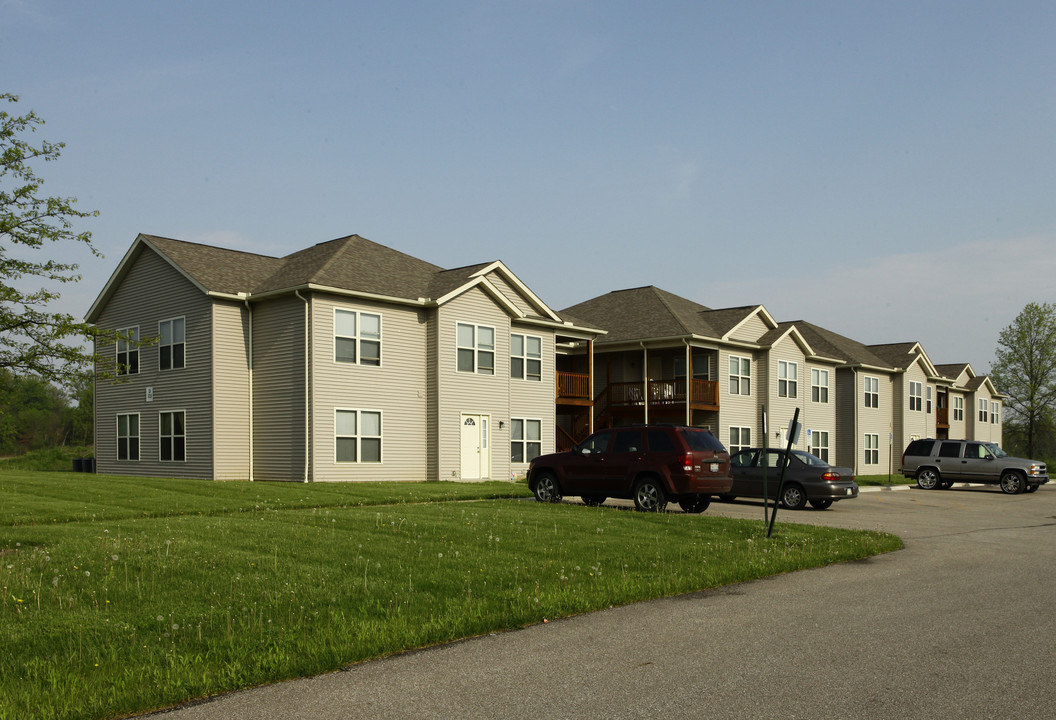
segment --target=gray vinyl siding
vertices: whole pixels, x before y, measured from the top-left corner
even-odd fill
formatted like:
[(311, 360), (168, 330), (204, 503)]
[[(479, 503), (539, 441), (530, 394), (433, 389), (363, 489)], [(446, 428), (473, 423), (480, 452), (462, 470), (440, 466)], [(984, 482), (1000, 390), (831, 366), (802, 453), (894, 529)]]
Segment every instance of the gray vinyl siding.
[(250, 391), (248, 319), (249, 311), (241, 304), (218, 301), (213, 304), (213, 336), (214, 358), (213, 389), (214, 417), (214, 480), (245, 480), (250, 478)]
[[(508, 315), (482, 290), (473, 288), (437, 309), (438, 401), (439, 478), (444, 481), (461, 479), (460, 431), (462, 412), (491, 416), (492, 440), (490, 444), (490, 478), (509, 479), (510, 465), (508, 434), (505, 444), (497, 440), (498, 436), (495, 432), (500, 421), (508, 424), (510, 417), (510, 378), (509, 357), (510, 323)], [(494, 375), (456, 372), (456, 332), (458, 323), (468, 323), (493, 327), (495, 331), (495, 352)]]
[[(159, 370), (159, 351), (156, 343), (142, 346), (139, 351), (139, 373), (122, 377), (120, 382), (99, 381), (96, 392), (96, 456), (98, 473), (168, 477), (211, 478), (213, 469), (212, 356), (212, 301), (152, 250), (145, 249), (131, 260), (126, 276), (96, 320), (96, 325), (107, 330), (138, 326), (142, 340), (158, 336), (160, 321), (181, 317), (185, 319), (185, 368)], [(159, 434), (160, 412), (185, 412), (186, 430), (186, 461), (161, 462), (159, 458)], [(117, 414), (140, 414), (140, 461), (120, 461), (116, 459), (116, 420)], [(111, 344), (98, 347), (100, 353), (113, 357), (116, 348)], [(148, 387), (152, 392), (152, 401), (147, 400)]]
[[(513, 326), (510, 332), (541, 338), (541, 381), (533, 381), (510, 378), (510, 418), (498, 418), (506, 424), (502, 429), (494, 422), (494, 434), (497, 445), (505, 444), (506, 458), (510, 463), (512, 477), (522, 477), (527, 473), (528, 463), (513, 463), (511, 450), (512, 434), (512, 418), (541, 420), (541, 454), (553, 453), (556, 448), (556, 352), (553, 332), (545, 332), (533, 327), (523, 327)], [(496, 448), (496, 453), (501, 452), (501, 448)]]
[(305, 334), (304, 325), (305, 303), (295, 296), (285, 296), (253, 305), (253, 372), (254, 480), (304, 481), (305, 477)]
[[(313, 480), (318, 481), (425, 481), (428, 473), (427, 444), (424, 440), (428, 433), (427, 326), (426, 311), (411, 307), (350, 300), (334, 296), (315, 295), (312, 302), (313, 426)], [(335, 361), (334, 332), (334, 308), (379, 315), (381, 319), (381, 366), (373, 366)], [(381, 462), (336, 462), (335, 437), (335, 413), (337, 409), (380, 412), (382, 424)]]

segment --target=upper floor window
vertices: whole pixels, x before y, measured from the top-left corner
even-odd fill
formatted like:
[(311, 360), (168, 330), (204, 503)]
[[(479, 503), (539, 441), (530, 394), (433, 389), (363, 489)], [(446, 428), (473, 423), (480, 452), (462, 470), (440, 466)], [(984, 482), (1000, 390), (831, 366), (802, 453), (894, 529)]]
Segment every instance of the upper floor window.
[(118, 338), (116, 344), (117, 375), (139, 374), (139, 327), (132, 327), (118, 330)]
[(964, 421), (964, 397), (953, 397), (953, 421)]
[(909, 409), (912, 410), (918, 411), (922, 410), (922, 383), (910, 381), (909, 386)]
[(999, 403), (995, 402), (990, 402), (990, 422), (993, 424), (998, 424), (1000, 420), (1000, 408)]
[(811, 397), (813, 402), (820, 403), (829, 403), (829, 370), (811, 369)]
[(735, 356), (731, 355), (729, 359), (729, 370), (730, 394), (751, 395), (751, 365), (750, 358)]
[(932, 412), (932, 387), (928, 386), (926, 389), (926, 412), (931, 415)]
[(864, 407), (879, 408), (879, 378), (866, 376), (864, 379)]
[(794, 362), (778, 361), (778, 393), (779, 397), (795, 398), (798, 396), (798, 364)]
[(457, 323), (457, 371), (463, 372), (494, 375), (495, 338), (495, 332), (494, 328), (463, 323)]
[(140, 457), (139, 447), (140, 437), (139, 424), (140, 415), (134, 414), (117, 414), (117, 460), (138, 461)]
[(175, 412), (164, 412), (159, 415), (159, 438), (160, 444), (159, 455), (160, 461), (186, 461), (186, 427), (184, 410)]
[(185, 318), (180, 318), (179, 318), (159, 322), (159, 370), (165, 370), (185, 368)]
[(987, 405), (987, 401), (984, 399), (980, 399), (978, 402), (978, 418), (980, 422), (987, 422), (988, 418)]
[(334, 321), (335, 335), (335, 361), (339, 362), (366, 365), (379, 366), (381, 361), (381, 315), (339, 309), (335, 309)]
[(511, 334), (511, 378), (541, 381), (542, 376), (541, 367), (542, 341), (540, 337)]

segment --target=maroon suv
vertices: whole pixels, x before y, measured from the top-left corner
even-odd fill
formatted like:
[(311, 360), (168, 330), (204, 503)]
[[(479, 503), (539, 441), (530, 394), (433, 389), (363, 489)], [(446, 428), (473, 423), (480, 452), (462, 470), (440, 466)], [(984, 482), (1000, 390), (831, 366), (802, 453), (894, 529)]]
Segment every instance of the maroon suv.
[(728, 493), (732, 486), (729, 454), (721, 443), (706, 429), (685, 426), (641, 425), (600, 430), (569, 451), (537, 457), (531, 462), (528, 473), (529, 487), (539, 502), (557, 502), (565, 495), (580, 496), (587, 505), (601, 505), (608, 497), (633, 499), (637, 509), (645, 511), (662, 511), (670, 500), (676, 501), (685, 512), (701, 513), (710, 505), (710, 495)]

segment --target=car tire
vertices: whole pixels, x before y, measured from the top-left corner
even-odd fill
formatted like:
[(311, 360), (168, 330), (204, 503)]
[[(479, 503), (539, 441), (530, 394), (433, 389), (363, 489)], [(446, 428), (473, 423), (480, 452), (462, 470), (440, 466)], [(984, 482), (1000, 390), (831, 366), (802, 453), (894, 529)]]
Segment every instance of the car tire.
[(1002, 491), (1006, 494), (1013, 495), (1023, 493), (1027, 485), (1025, 477), (1021, 473), (1014, 471), (1006, 471), (1001, 476), (999, 483)]
[(821, 499), (817, 500), (809, 500), (811, 506), (818, 510), (824, 510), (829, 508), (833, 504), (833, 500)]
[(940, 484), (940, 489), (950, 489), (954, 486), (954, 481), (950, 480), (942, 480)]
[(937, 471), (931, 468), (925, 468), (918, 472), (916, 480), (919, 488), (927, 490), (932, 490), (938, 488), (943, 482)]
[(582, 500), (586, 505), (594, 507), (601, 506), (607, 500), (606, 496), (594, 495), (588, 495), (586, 496), (582, 496)]
[(807, 497), (802, 487), (797, 484), (789, 484), (781, 491), (781, 500), (784, 506), (790, 510), (802, 510), (805, 506), (807, 502)]
[(1034, 484), (1029, 484), (1025, 490), (1025, 492), (1032, 493), (1038, 490), (1039, 486), (1040, 485)]
[(687, 513), (698, 514), (703, 512), (709, 507), (711, 500), (709, 496), (703, 495), (698, 495), (693, 497), (679, 500), (678, 503), (683, 512)]
[(546, 471), (539, 474), (534, 483), (533, 492), (535, 499), (540, 502), (549, 503), (555, 503), (561, 501), (562, 497), (560, 487), (555, 476), (550, 471)]
[(667, 500), (663, 487), (656, 478), (650, 477), (638, 481), (634, 490), (634, 503), (637, 510), (645, 512), (661, 512), (666, 508)]
[(733, 502), (736, 498), (736, 496), (731, 494), (723, 494), (718, 496), (718, 500), (721, 502), (727, 502), (725, 503)]

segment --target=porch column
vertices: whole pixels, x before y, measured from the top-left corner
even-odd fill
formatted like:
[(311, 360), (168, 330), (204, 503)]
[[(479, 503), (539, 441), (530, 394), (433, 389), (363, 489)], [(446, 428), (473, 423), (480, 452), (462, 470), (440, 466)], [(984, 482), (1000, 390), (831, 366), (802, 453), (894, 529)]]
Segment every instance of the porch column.
[(692, 349), (688, 341), (686, 343), (686, 360), (685, 367), (687, 368), (686, 383), (686, 419), (685, 424), (689, 427), (692, 423), (692, 391), (694, 374), (692, 364)]
[(649, 424), (649, 394), (648, 351), (643, 342), (643, 359), (642, 363), (643, 381), (643, 400), (644, 424)]
[(588, 407), (588, 435), (593, 434), (594, 430), (594, 413), (595, 409), (593, 400), (595, 396), (594, 389), (594, 358), (593, 349), (594, 341), (592, 338), (587, 340), (588, 352), (588, 390), (590, 403)]

